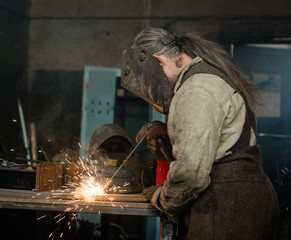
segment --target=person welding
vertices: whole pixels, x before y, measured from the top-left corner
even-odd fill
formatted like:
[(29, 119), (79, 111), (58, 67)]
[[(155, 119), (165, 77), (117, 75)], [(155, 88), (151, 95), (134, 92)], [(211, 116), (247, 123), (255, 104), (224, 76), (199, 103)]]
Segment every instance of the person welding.
[[(203, 39), (195, 33), (171, 33), (161, 28), (149, 28), (140, 32), (136, 37), (132, 48), (125, 50), (123, 54), (121, 83), (123, 87), (152, 104), (158, 111), (168, 116), (166, 124), (156, 121), (144, 125), (137, 136), (137, 140), (148, 131), (147, 140), (153, 153), (157, 152), (156, 138), (160, 137), (169, 143), (174, 160), (170, 163), (170, 167), (165, 184), (148, 187), (143, 193), (150, 199), (152, 205), (165, 214), (169, 219), (177, 224), (178, 228), (177, 239), (230, 240), (262, 240), (275, 239), (279, 216), (279, 210), (276, 194), (268, 178), (262, 168), (260, 148), (256, 143), (256, 128), (255, 107), (257, 102), (256, 97), (256, 88), (249, 78), (240, 71), (238, 67), (231, 63), (226, 52), (216, 43)], [(148, 124), (152, 126), (149, 130)]]

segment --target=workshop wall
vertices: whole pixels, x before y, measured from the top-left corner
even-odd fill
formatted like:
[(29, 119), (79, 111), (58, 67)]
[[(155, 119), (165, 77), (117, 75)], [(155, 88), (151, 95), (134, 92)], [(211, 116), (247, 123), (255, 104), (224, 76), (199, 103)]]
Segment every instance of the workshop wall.
[[(6, 0), (1, 0), (0, 3), (0, 81), (1, 79), (0, 93), (0, 153), (2, 148), (15, 149), (16, 152), (21, 151), (21, 129), (18, 123), (14, 122), (13, 119), (18, 119), (17, 103), (17, 99), (26, 94), (26, 82), (28, 51), (28, 41), (29, 9), (29, 0), (16, 1)], [(5, 144), (5, 146), (2, 144), (2, 140)]]
[[(28, 35), (27, 33), (29, 21), (28, 14), (29, 16), (29, 0), (25, 0), (21, 1), (17, 4), (15, 2), (8, 0), (0, 0), (0, 24), (1, 22), (0, 37), (1, 54), (0, 63), (0, 73), (7, 76), (10, 79), (15, 81), (15, 78), (21, 76), (27, 67), (26, 65), (28, 44)], [(20, 69), (16, 71), (16, 69)]]
[[(14, 80), (5, 81), (5, 92), (3, 102), (8, 102), (8, 99), (13, 98), (13, 109), (15, 109), (15, 100), (21, 93), (15, 93), (15, 83), (27, 92), (27, 97), (23, 99), (28, 121), (38, 121), (42, 126), (51, 121), (51, 127), (56, 125), (54, 113), (64, 112), (66, 108), (74, 104), (73, 110), (63, 118), (66, 119), (73, 115), (79, 118), (81, 105), (81, 86), (83, 69), (85, 65), (113, 67), (119, 67), (122, 50), (130, 46), (136, 34), (145, 27), (162, 27), (172, 31), (182, 31), (191, 30), (196, 31), (208, 39), (220, 42), (226, 46), (230, 43), (259, 42), (281, 42), (291, 37), (291, 2), (287, 0), (274, 1), (270, 0), (236, 0), (208, 0), (202, 1), (182, 0), (178, 2), (174, 0), (110, 0), (101, 0), (97, 1), (89, 0), (28, 0), (24, 1), (10, 0), (0, 0), (1, 21), (0, 32), (0, 49), (3, 54), (0, 60), (2, 75)], [(66, 134), (59, 134), (67, 137), (71, 131), (73, 138), (78, 138), (79, 119), (72, 123), (76, 128), (65, 129)], [(45, 106), (49, 102), (48, 99), (58, 100), (59, 111), (53, 111)], [(1, 121), (4, 130), (10, 117)], [(68, 87), (69, 93), (65, 88), (74, 82), (75, 87)], [(11, 107), (11, 102), (5, 109), (6, 114)], [(51, 85), (50, 89), (46, 92), (44, 86)], [(52, 132), (59, 132), (60, 126), (56, 128)], [(7, 143), (9, 149), (14, 144)], [(59, 83), (58, 88), (54, 81)]]
[(130, 45), (135, 35), (145, 27), (162, 27), (175, 31), (194, 30), (208, 38), (221, 42), (230, 41), (262, 39), (272, 40), (273, 37), (285, 37), (290, 35), (291, 25), (291, 2), (287, 0), (274, 1), (270, 0), (251, 1), (213, 0), (200, 1), (182, 0), (178, 2), (174, 0), (129, 0), (125, 1), (119, 0), (110, 1), (106, 0), (97, 1), (87, 0), (66, 0), (62, 1), (42, 0), (31, 0), (30, 47), (29, 52), (30, 72), (31, 76), (36, 69), (56, 69), (79, 70), (85, 65), (99, 65), (113, 67), (119, 67), (122, 50)]
[[(129, 47), (137, 33), (145, 27), (162, 27), (172, 31), (184, 31), (191, 30), (196, 31), (207, 38), (226, 45), (233, 42), (273, 41), (273, 37), (289, 37), (291, 32), (291, 2), (284, 0), (275, 1), (267, 0), (254, 1), (212, 0), (200, 1), (182, 0), (178, 2), (174, 0), (126, 0), (102, 0), (98, 1), (86, 0), (65, 0), (61, 1), (51, 0), (31, 0), (29, 32), (29, 49), (28, 90), (31, 97), (30, 108), (37, 108), (36, 102), (39, 106), (40, 101), (36, 96), (35, 89), (40, 89), (37, 85), (42, 84), (49, 85), (50, 77), (54, 75), (58, 79), (62, 79), (64, 85), (69, 84), (74, 72), (80, 72), (75, 76), (74, 83), (83, 82), (81, 73), (86, 65), (113, 67), (119, 67), (123, 49)], [(38, 126), (50, 121), (55, 126), (53, 112), (59, 111), (52, 111), (51, 114), (43, 114), (45, 122), (38, 122)], [(75, 92), (69, 93), (80, 99), (81, 90), (75, 87)], [(61, 112), (73, 103), (67, 101), (61, 107)], [(51, 92), (46, 94), (43, 88), (42, 93), (42, 98), (52, 97)], [(69, 128), (66, 132), (77, 133), (75, 128), (72, 132)], [(62, 76), (56, 76), (58, 70), (62, 72)], [(55, 91), (63, 91), (61, 94), (66, 94), (63, 88)], [(43, 79), (37, 75), (41, 70)], [(77, 114), (77, 109), (69, 114)], [(77, 102), (77, 106), (81, 107), (81, 102)], [(64, 77), (64, 70), (68, 75)], [(48, 84), (42, 82), (48, 80)], [(38, 115), (38, 121), (42, 114)], [(36, 115), (32, 114), (32, 119)]]

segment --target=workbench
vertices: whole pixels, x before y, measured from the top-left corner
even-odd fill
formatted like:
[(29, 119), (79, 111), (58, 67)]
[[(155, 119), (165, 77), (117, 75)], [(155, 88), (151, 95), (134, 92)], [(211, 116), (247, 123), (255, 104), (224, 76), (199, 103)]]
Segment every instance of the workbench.
[[(116, 194), (107, 194), (112, 196), (111, 200), (104, 201), (100, 201), (86, 202), (82, 200), (77, 200), (57, 198), (52, 198), (51, 191), (43, 192), (36, 192), (28, 190), (24, 190), (8, 189), (0, 188), (0, 208), (2, 208), (32, 210), (57, 211), (80, 213), (112, 214), (125, 215), (154, 216), (159, 216), (159, 212), (144, 198), (146, 197), (139, 194), (121, 194), (125, 197), (121, 198), (115, 198), (120, 199), (123, 201), (114, 201)], [(135, 202), (134, 200), (138, 200)]]

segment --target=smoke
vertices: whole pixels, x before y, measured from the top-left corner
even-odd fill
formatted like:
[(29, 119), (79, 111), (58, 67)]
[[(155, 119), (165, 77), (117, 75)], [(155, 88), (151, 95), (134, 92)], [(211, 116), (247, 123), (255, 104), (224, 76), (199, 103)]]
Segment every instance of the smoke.
[(56, 71), (37, 71), (34, 83), (32, 99), (31, 119), (36, 125), (36, 130), (38, 146), (48, 152), (49, 152), (50, 157), (65, 148), (74, 149), (79, 149), (78, 145), (80, 133), (81, 111), (82, 87), (83, 72), (71, 72), (60, 70)]

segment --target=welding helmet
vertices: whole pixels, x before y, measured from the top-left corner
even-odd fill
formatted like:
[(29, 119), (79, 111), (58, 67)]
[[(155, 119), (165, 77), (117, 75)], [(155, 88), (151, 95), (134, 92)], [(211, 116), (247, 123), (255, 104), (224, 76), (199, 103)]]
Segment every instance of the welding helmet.
[(129, 48), (123, 52), (121, 68), (121, 86), (136, 95), (143, 99), (152, 105), (159, 112), (164, 114), (168, 114), (169, 109), (173, 96), (173, 90), (164, 71), (157, 61), (150, 52), (144, 49), (140, 48)]
[[(118, 168), (128, 156), (133, 148), (129, 137), (125, 130), (118, 125), (114, 124), (105, 124), (97, 129), (93, 134), (90, 141), (88, 158), (97, 166), (96, 171), (105, 177), (110, 178), (116, 172)], [(108, 192), (122, 193), (139, 192), (155, 183), (155, 156), (147, 149), (141, 153), (135, 152), (132, 155), (115, 176), (112, 181), (112, 185), (118, 186), (118, 190), (109, 188)], [(130, 184), (125, 186), (125, 183), (129, 183)]]
[(118, 125), (114, 124), (105, 124), (97, 129), (93, 134), (90, 141), (89, 148), (89, 158), (92, 160), (97, 159), (102, 153), (106, 155), (114, 155), (121, 154), (123, 159), (129, 153), (132, 148), (131, 141), (128, 135), (125, 130)]
[(101, 146), (105, 141), (112, 137), (117, 136), (118, 136), (124, 139), (130, 145), (131, 145), (131, 141), (128, 135), (125, 130), (118, 125), (116, 124), (104, 124), (96, 130), (93, 134), (91, 138), (90, 145), (94, 144), (97, 148)]

